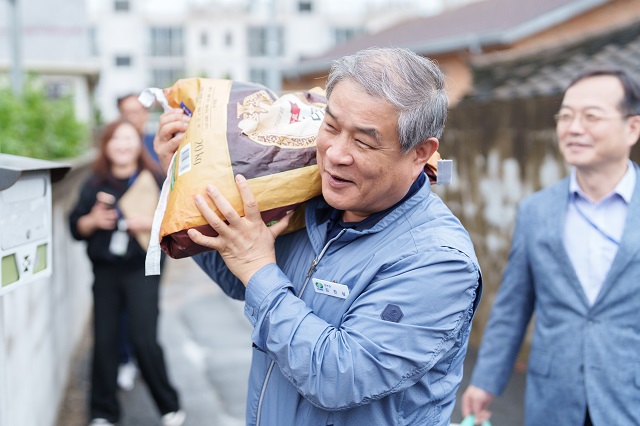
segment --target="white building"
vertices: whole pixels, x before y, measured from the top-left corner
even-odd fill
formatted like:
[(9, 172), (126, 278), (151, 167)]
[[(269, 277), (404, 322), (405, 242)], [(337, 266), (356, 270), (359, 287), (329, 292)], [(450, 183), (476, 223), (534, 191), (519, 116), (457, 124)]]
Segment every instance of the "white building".
[[(443, 7), (442, 0), (419, 1), (415, 0), (193, 0), (179, 1), (161, 0), (87, 0), (93, 29), (93, 52), (99, 60), (101, 73), (97, 96), (97, 103), (107, 121), (117, 116), (117, 97), (138, 91), (146, 87), (167, 87), (180, 77), (227, 78), (262, 83), (276, 89), (269, 79), (272, 63), (281, 70), (291, 66), (301, 57), (318, 55), (338, 43), (368, 30), (376, 30), (409, 14), (434, 12)], [(277, 60), (269, 56), (268, 31), (272, 23), (277, 34)]]
[[(86, 5), (86, 0), (6, 0), (0, 2), (0, 84), (9, 84), (9, 75), (13, 66), (13, 46), (19, 46), (20, 67), (24, 75), (23, 81), (27, 80), (27, 74), (35, 74), (39, 76), (49, 95), (53, 97), (68, 95), (73, 96), (77, 117), (85, 122), (92, 118), (92, 93), (98, 78), (99, 70), (89, 51), (89, 23)], [(12, 29), (15, 24), (18, 28), (18, 37), (14, 39)], [(13, 13), (12, 3), (16, 5), (17, 14)]]

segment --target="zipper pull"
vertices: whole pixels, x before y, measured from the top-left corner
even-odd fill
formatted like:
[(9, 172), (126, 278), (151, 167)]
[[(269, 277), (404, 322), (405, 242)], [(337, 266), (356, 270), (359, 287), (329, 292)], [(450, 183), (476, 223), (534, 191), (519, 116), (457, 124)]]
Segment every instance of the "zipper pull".
[(310, 278), (314, 271), (318, 263), (318, 259), (314, 259), (308, 272), (306, 278), (308, 280)]

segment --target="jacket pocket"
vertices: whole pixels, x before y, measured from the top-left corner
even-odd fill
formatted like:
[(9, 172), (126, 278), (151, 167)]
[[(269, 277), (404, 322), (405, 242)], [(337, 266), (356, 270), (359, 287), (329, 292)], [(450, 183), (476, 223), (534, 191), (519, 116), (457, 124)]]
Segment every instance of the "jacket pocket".
[(536, 350), (532, 350), (529, 356), (529, 371), (533, 374), (543, 377), (547, 377), (550, 375), (551, 365), (551, 356), (546, 353)]

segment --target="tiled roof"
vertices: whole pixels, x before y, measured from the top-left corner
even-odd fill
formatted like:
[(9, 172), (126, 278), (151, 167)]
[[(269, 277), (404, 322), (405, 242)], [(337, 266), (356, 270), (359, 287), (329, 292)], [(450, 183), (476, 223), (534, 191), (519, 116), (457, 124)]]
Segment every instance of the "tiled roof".
[(562, 93), (573, 76), (588, 66), (620, 66), (636, 72), (640, 78), (640, 21), (624, 28), (567, 45), (517, 58), (502, 61), (483, 57), (481, 66), (472, 62), (474, 78), (474, 90), (468, 97), (480, 100), (520, 98), (535, 96), (543, 96)]
[(483, 0), (433, 16), (418, 17), (404, 21), (392, 27), (377, 33), (361, 36), (336, 46), (321, 56), (301, 60), (295, 68), (286, 73), (290, 75), (311, 73), (329, 69), (330, 62), (335, 59), (369, 47), (404, 47), (409, 48), (420, 54), (430, 55), (468, 49), (475, 50), (488, 46), (509, 45), (523, 38), (558, 24), (610, 1), (608, 0)]

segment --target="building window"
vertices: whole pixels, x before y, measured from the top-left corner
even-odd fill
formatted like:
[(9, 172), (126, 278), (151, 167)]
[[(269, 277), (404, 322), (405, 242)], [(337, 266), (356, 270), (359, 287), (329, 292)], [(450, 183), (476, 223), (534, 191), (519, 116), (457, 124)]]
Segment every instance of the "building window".
[(45, 88), (46, 94), (49, 99), (57, 99), (71, 95), (71, 85), (67, 82), (61, 82), (47, 82)]
[(89, 42), (90, 54), (95, 57), (99, 56), (100, 54), (99, 43), (99, 33), (97, 28), (95, 27), (90, 27), (89, 32)]
[(127, 0), (115, 0), (114, 3), (114, 10), (120, 12), (125, 12), (130, 10), (130, 2)]
[(298, 8), (299, 12), (306, 13), (311, 13), (312, 11), (312, 2), (310, 1), (299, 1), (298, 6)]
[(227, 47), (231, 47), (233, 43), (233, 36), (231, 32), (226, 32), (224, 40), (225, 40), (225, 46)]
[(357, 30), (353, 28), (343, 28), (337, 27), (333, 29), (334, 39), (334, 43), (337, 44), (343, 43), (349, 40), (358, 34)]
[[(268, 56), (267, 43), (268, 28), (264, 27), (248, 27), (248, 46), (249, 56), (255, 57), (258, 56)], [(277, 55), (281, 57), (284, 53), (283, 34), (282, 27), (277, 27)]]
[(129, 56), (116, 56), (115, 59), (115, 63), (116, 67), (127, 67), (131, 66), (131, 57)]
[(184, 76), (184, 70), (180, 68), (160, 68), (156, 69), (151, 69), (151, 87), (169, 87), (174, 83), (180, 78)]
[(163, 56), (168, 57), (183, 56), (184, 52), (183, 32), (182, 28), (176, 27), (152, 27), (150, 30), (150, 56)]
[(263, 84), (261, 85), (266, 85), (267, 83), (268, 74), (266, 69), (262, 68), (251, 68), (249, 71), (249, 80), (254, 83)]
[(202, 47), (206, 47), (208, 44), (208, 35), (206, 32), (202, 32), (200, 35), (200, 43)]

